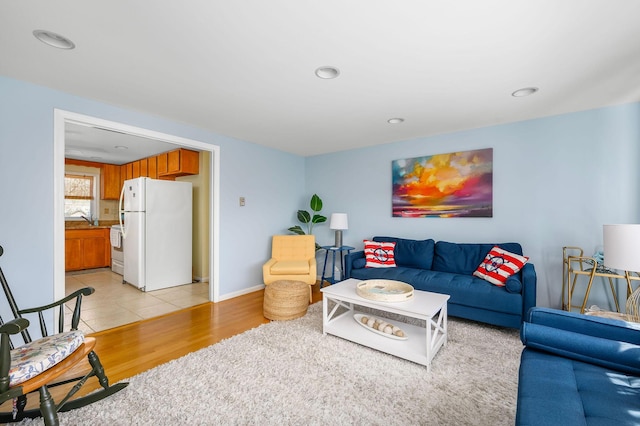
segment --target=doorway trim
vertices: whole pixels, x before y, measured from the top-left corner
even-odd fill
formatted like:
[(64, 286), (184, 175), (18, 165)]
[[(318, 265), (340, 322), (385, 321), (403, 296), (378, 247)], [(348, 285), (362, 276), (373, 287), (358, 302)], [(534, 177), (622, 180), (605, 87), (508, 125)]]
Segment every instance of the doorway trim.
[(180, 146), (193, 148), (210, 152), (210, 168), (209, 185), (210, 189), (209, 208), (209, 301), (219, 302), (219, 249), (220, 151), (220, 147), (216, 145), (120, 123), (58, 109), (54, 109), (54, 163), (53, 167), (54, 201), (54, 300), (59, 300), (65, 296), (65, 241), (64, 206), (65, 128), (66, 123), (74, 123), (97, 126), (111, 130), (170, 143)]

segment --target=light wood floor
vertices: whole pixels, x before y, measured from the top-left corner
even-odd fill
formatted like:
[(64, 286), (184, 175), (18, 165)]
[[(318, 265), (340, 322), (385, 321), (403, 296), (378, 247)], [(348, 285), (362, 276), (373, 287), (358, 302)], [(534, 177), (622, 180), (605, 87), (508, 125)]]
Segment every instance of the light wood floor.
[[(118, 382), (177, 358), (268, 322), (262, 313), (263, 291), (259, 291), (217, 303), (206, 303), (161, 316), (90, 334), (97, 339), (96, 351), (112, 384)], [(77, 395), (81, 396), (100, 387), (95, 378), (91, 378)], [(317, 284), (313, 288), (313, 302), (321, 301), (322, 297)], [(52, 394), (58, 401), (65, 387), (53, 389)], [(28, 408), (38, 403), (38, 397), (35, 393), (29, 399)], [(72, 373), (79, 375), (81, 368)], [(6, 411), (6, 402), (1, 411)]]

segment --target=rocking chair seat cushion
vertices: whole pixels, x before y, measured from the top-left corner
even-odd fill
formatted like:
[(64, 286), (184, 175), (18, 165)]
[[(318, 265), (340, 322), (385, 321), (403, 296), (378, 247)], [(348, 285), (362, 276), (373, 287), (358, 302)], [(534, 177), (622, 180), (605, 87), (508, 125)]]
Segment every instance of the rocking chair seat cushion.
[(24, 382), (38, 375), (52, 367), (66, 358), (74, 352), (84, 341), (84, 333), (78, 330), (48, 336), (24, 345), (11, 351), (11, 365), (9, 373), (10, 379), (10, 386), (14, 386)]

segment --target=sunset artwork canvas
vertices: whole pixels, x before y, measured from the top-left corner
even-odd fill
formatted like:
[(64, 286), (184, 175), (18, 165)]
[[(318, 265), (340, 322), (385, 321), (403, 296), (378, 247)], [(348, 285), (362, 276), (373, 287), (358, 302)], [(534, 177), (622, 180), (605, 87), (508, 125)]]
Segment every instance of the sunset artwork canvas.
[(493, 192), (492, 187), (493, 163), (493, 148), (396, 160), (392, 161), (392, 217), (492, 217)]

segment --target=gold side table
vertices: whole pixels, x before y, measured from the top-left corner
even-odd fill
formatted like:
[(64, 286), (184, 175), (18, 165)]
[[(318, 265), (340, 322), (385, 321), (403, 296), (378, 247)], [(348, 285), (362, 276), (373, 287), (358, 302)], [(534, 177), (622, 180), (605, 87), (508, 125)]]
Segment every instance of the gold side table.
[[(625, 279), (627, 283), (627, 298), (631, 295), (632, 291), (631, 280), (640, 280), (639, 276), (633, 276), (626, 270), (623, 274), (598, 264), (594, 257), (578, 256), (569, 255), (568, 252), (574, 249), (582, 250), (575, 247), (563, 247), (565, 256), (563, 263), (563, 267), (566, 274), (563, 278), (563, 290), (562, 299), (563, 309), (571, 312), (571, 304), (578, 276), (584, 275), (589, 277), (580, 311), (580, 313), (584, 313), (585, 311), (591, 288), (595, 277), (600, 277), (607, 278), (616, 307), (616, 312), (620, 312), (619, 304), (614, 284), (612, 279)], [(567, 291), (567, 297), (565, 302), (565, 286)]]

